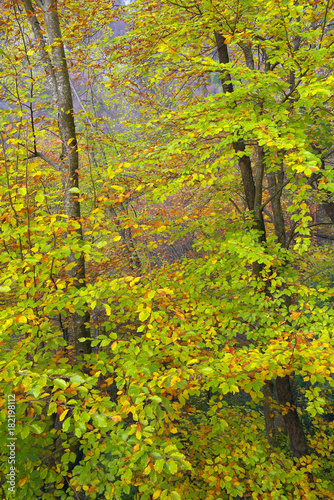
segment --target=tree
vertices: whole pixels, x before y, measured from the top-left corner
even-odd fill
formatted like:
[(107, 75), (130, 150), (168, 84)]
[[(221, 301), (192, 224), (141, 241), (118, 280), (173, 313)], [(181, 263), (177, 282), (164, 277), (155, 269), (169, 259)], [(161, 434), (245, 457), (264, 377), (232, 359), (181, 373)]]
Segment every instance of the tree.
[[(70, 221), (76, 221), (72, 228), (75, 232), (79, 242), (82, 241), (82, 230), (79, 197), (79, 159), (73, 108), (72, 93), (57, 9), (57, 0), (50, 0), (37, 2), (38, 7), (42, 10), (49, 43), (52, 52), (50, 56), (46, 50), (42, 30), (34, 10), (31, 0), (25, 0), (24, 5), (38, 48), (41, 62), (44, 67), (54, 100), (58, 107), (58, 122), (62, 145), (62, 167), (65, 178), (64, 201), (65, 211)], [(87, 310), (83, 316), (77, 313), (73, 313), (73, 330), (76, 353), (90, 352), (90, 342), (79, 343), (79, 338), (90, 338), (89, 326), (89, 314)], [(78, 256), (72, 251), (69, 257), (69, 263), (72, 264), (70, 272), (74, 286), (78, 289), (86, 286), (84, 253)], [(34, 142), (34, 150), (31, 157), (38, 157), (39, 153), (36, 148), (36, 142)]]

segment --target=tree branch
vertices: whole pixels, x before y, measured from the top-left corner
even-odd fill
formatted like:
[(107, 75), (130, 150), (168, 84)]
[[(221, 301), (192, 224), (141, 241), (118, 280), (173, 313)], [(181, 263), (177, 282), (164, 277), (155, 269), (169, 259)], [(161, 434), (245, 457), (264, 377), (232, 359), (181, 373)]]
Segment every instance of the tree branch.
[(285, 186), (286, 187), (289, 183), (291, 181), (286, 181), (277, 191), (273, 196), (272, 196), (262, 205), (261, 209), (263, 210), (275, 197), (281, 193)]

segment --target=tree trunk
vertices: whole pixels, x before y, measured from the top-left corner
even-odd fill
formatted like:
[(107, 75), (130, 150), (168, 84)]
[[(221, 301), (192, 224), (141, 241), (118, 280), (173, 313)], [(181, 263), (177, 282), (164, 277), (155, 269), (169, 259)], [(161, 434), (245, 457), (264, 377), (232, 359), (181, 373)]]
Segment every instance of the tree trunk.
[[(50, 58), (46, 50), (40, 25), (34, 10), (31, 0), (24, 0), (25, 7), (39, 50), (40, 58), (46, 72), (48, 82), (51, 88), (53, 98), (57, 100), (59, 129), (62, 141), (63, 161), (63, 167), (66, 179), (65, 185), (64, 204), (66, 214), (70, 220), (74, 222), (73, 227), (70, 227), (71, 234), (79, 241), (83, 240), (80, 209), (80, 204), (78, 200), (79, 192), (79, 181), (78, 177), (79, 167), (79, 161), (75, 125), (72, 95), (68, 70), (57, 8), (57, 0), (36, 0), (37, 5), (42, 9), (49, 42), (52, 46), (52, 54)], [(82, 316), (76, 312), (72, 317), (72, 324), (76, 356), (91, 352), (91, 346), (89, 341), (81, 343), (78, 339), (82, 337), (90, 340), (90, 332), (89, 325), (90, 317), (88, 311)], [(85, 262), (83, 252), (78, 258), (72, 251), (68, 260), (73, 266), (69, 273), (73, 285), (78, 289), (86, 287)]]
[(305, 436), (298, 414), (292, 390), (289, 375), (284, 376), (286, 377), (277, 377), (276, 382), (277, 395), (283, 418), (289, 436), (291, 453), (294, 457), (299, 458), (308, 454), (308, 450)]
[[(254, 226), (259, 232), (259, 241), (265, 243), (266, 239), (262, 200), (263, 186), (263, 180), (265, 169), (265, 152), (262, 146), (257, 147), (257, 161), (255, 181), (249, 156), (245, 155), (239, 159), (239, 165), (247, 207), (253, 214)], [(299, 418), (290, 382), (290, 378), (287, 374), (285, 377), (276, 377), (276, 387), (278, 400), (289, 437), (291, 451), (294, 457), (299, 458), (307, 454), (307, 446), (302, 424)], [(275, 231), (279, 243), (284, 246), (286, 240), (283, 213), (281, 205), (281, 191), (277, 194), (277, 189), (282, 189), (283, 184), (282, 173), (280, 173), (278, 188), (275, 173), (269, 173), (268, 182), (271, 197), (275, 195), (271, 202), (274, 216)], [(274, 386), (273, 381), (267, 381), (264, 386), (265, 403), (264, 408), (265, 421), (268, 441), (272, 446), (277, 444), (276, 436), (275, 413), (271, 405), (274, 392)], [(223, 37), (215, 31), (215, 35), (220, 63), (225, 64), (229, 62), (228, 50)], [(228, 93), (233, 92), (233, 85), (229, 74), (225, 73), (222, 79), (223, 92)], [(245, 143), (241, 137), (237, 142), (233, 143), (234, 151), (239, 152), (245, 150)], [(254, 275), (260, 277), (261, 265), (254, 262), (253, 269)], [(245, 55), (247, 67), (250, 67), (252, 58), (249, 51)]]

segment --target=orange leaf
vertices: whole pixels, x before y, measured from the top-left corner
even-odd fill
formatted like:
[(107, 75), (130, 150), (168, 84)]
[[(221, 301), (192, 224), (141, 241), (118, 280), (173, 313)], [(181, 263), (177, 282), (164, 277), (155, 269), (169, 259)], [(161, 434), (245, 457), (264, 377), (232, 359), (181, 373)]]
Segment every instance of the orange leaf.
[(111, 418), (113, 422), (117, 423), (121, 421), (122, 419), (123, 418), (119, 415), (113, 415)]
[(57, 406), (57, 414), (60, 416), (64, 411), (62, 407), (61, 406)]
[(28, 480), (28, 477), (24, 477), (20, 479), (18, 483), (19, 488), (20, 487), (24, 485)]
[(138, 443), (134, 446), (133, 450), (133, 454), (137, 452), (139, 450), (140, 446), (140, 444)]

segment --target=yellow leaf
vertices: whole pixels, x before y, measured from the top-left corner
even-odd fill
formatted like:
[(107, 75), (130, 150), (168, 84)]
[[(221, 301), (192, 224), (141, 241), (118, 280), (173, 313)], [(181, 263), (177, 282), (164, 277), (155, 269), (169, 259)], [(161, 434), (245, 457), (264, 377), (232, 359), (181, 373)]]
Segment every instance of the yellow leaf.
[(121, 421), (122, 419), (123, 418), (119, 415), (113, 415), (111, 418), (113, 422), (117, 423)]
[(233, 35), (225, 35), (225, 43), (226, 45), (230, 43), (233, 37)]
[(114, 237), (113, 241), (117, 241), (121, 240), (121, 236), (119, 235), (118, 235)]
[(148, 307), (146, 309), (140, 312), (139, 317), (140, 321), (144, 322), (145, 321), (147, 320), (151, 313), (151, 309), (152, 308)]
[(149, 464), (145, 469), (144, 472), (145, 475), (147, 475), (151, 472), (151, 468)]
[(136, 433), (136, 437), (139, 441), (141, 439), (142, 435), (140, 431), (138, 429)]
[(168, 50), (168, 46), (165, 43), (161, 43), (157, 48), (156, 50), (159, 52), (164, 52), (167, 48)]
[(62, 421), (63, 421), (65, 417), (69, 410), (70, 409), (67, 409), (60, 415), (59, 420)]
[(154, 500), (160, 496), (162, 490), (160, 489), (159, 489), (155, 491), (153, 495), (153, 500)]

